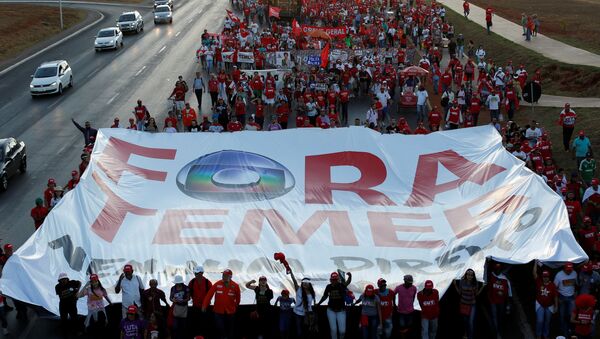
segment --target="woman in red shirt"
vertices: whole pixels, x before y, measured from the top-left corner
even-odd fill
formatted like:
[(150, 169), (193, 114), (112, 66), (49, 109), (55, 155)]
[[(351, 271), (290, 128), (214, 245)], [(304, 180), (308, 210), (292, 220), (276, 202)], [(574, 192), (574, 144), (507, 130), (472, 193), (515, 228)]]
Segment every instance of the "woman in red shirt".
[(549, 339), (550, 323), (552, 318), (552, 314), (558, 310), (558, 293), (555, 284), (552, 282), (549, 271), (545, 270), (542, 273), (542, 277), (540, 278), (537, 273), (538, 264), (536, 262), (533, 267), (533, 276), (536, 286), (536, 300), (535, 304), (536, 316), (536, 337), (539, 338), (544, 337)]

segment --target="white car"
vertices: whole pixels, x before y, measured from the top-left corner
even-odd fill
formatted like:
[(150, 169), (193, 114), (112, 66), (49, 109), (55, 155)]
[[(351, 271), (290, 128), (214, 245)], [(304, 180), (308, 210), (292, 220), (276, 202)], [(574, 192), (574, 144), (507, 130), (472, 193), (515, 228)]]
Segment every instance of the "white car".
[(31, 75), (32, 79), (30, 86), (30, 92), (33, 97), (40, 95), (57, 93), (62, 95), (64, 88), (73, 86), (73, 77), (72, 70), (66, 60), (58, 60), (56, 61), (43, 62), (37, 69), (33, 75)]
[(155, 8), (154, 13), (154, 22), (155, 24), (162, 23), (169, 23), (171, 24), (173, 20), (172, 10), (170, 6), (166, 5), (160, 5)]
[(123, 34), (120, 29), (115, 27), (105, 28), (100, 30), (95, 38), (94, 46), (96, 51), (99, 51), (103, 49), (116, 49), (123, 46)]

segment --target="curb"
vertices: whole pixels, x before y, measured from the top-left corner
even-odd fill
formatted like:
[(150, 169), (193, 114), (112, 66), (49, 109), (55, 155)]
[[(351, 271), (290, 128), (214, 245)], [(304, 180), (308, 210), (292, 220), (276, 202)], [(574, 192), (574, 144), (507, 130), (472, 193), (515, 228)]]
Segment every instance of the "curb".
[[(64, 4), (90, 5), (106, 6), (123, 7), (149, 8), (147, 9), (153, 8), (153, 6), (140, 4), (120, 3), (94, 2), (85, 1), (60, 1)], [(17, 0), (0, 0), (0, 4), (21, 4), (19, 3), (28, 4), (57, 4), (60, 2), (56, 0), (25, 0), (21, 1)]]
[(104, 14), (98, 11), (96, 11), (100, 16), (98, 19), (87, 25), (79, 29), (67, 36), (47, 46), (40, 50), (35, 53), (28, 56), (0, 71), (0, 76), (5, 74), (24, 63), (41, 54), (52, 48), (53, 48), (70, 39), (91, 27), (95, 25), (101, 21), (105, 18)]

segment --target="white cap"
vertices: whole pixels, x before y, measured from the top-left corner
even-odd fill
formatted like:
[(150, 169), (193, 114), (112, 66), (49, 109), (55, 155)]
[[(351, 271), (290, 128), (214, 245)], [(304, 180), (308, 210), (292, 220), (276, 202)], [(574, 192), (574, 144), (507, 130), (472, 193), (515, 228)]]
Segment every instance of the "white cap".
[(60, 273), (58, 277), (58, 279), (59, 281), (63, 279), (68, 278), (68, 275), (65, 273)]
[(204, 270), (203, 266), (199, 265), (195, 267), (193, 271), (195, 274), (200, 273), (202, 272), (203, 274)]
[(173, 282), (175, 284), (183, 284), (184, 282), (183, 277), (180, 275), (176, 275)]

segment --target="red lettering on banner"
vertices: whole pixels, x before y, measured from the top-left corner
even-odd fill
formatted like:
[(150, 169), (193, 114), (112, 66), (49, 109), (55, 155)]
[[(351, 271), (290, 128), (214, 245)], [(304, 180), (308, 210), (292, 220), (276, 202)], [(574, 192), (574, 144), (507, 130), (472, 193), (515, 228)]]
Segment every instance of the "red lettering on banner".
[[(454, 151), (450, 150), (440, 152), (422, 155), (419, 156), (412, 192), (406, 203), (407, 206), (414, 207), (424, 207), (431, 206), (437, 194), (455, 189), (466, 182), (471, 182), (482, 185), (496, 175), (506, 170), (506, 168), (493, 164), (485, 163), (478, 164), (470, 161)], [(436, 183), (438, 174), (438, 163), (440, 163), (451, 172), (458, 177), (458, 179), (445, 183), (437, 185)]]
[[(527, 197), (519, 195), (506, 195), (513, 187), (504, 186), (458, 207), (453, 208), (443, 211), (451, 227), (457, 238), (462, 238), (472, 233), (480, 230), (478, 220), (489, 216), (495, 213), (509, 214), (513, 212), (527, 201)], [(490, 201), (490, 206), (474, 217), (468, 210), (486, 201)]]
[(248, 210), (242, 223), (235, 244), (258, 244), (264, 222), (266, 220), (277, 235), (284, 244), (305, 244), (308, 239), (328, 220), (334, 246), (358, 246), (358, 242), (353, 229), (347, 212), (343, 211), (317, 211), (295, 232), (290, 224), (275, 210), (263, 210), (255, 209)]
[[(354, 192), (370, 205), (395, 206), (397, 205), (383, 193), (372, 188), (379, 185), (385, 181), (387, 173), (385, 165), (378, 157), (370, 153), (362, 152), (339, 152), (313, 156), (307, 156), (305, 160), (305, 203), (309, 204), (333, 204), (332, 191), (337, 190)], [(331, 182), (331, 168), (337, 166), (352, 166), (359, 170), (361, 176), (357, 181), (350, 183), (335, 183)]]
[(162, 171), (158, 171), (142, 168), (129, 164), (128, 162), (132, 154), (145, 157), (158, 159), (173, 160), (176, 154), (176, 149), (172, 149), (152, 148), (136, 145), (114, 137), (110, 137), (109, 141), (98, 159), (97, 164), (113, 182), (118, 183), (123, 172), (127, 171), (143, 177), (148, 180), (161, 181), (165, 181), (167, 172)]
[(123, 223), (127, 213), (143, 216), (150, 216), (155, 215), (157, 209), (149, 209), (136, 206), (124, 200), (111, 191), (108, 187), (96, 173), (92, 171), (92, 176), (102, 191), (106, 194), (108, 198), (102, 210), (94, 222), (91, 227), (92, 231), (103, 239), (108, 242), (112, 242), (118, 231)]
[(185, 237), (181, 235), (182, 230), (187, 229), (219, 229), (223, 228), (223, 222), (215, 221), (188, 221), (188, 216), (208, 216), (227, 215), (229, 210), (219, 209), (198, 209), (194, 210), (167, 210), (152, 243), (157, 244), (206, 244), (221, 245), (224, 241), (224, 237)]
[(407, 226), (394, 224), (394, 219), (423, 220), (431, 220), (430, 214), (424, 213), (409, 213), (387, 212), (367, 212), (368, 217), (375, 246), (388, 247), (421, 248), (436, 248), (445, 246), (444, 240), (399, 240), (396, 232), (419, 233), (434, 233), (433, 226)]

